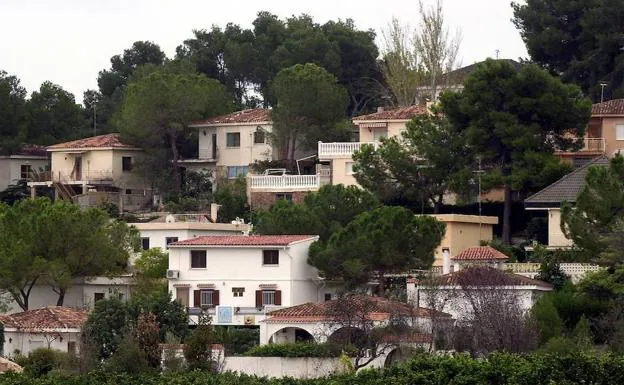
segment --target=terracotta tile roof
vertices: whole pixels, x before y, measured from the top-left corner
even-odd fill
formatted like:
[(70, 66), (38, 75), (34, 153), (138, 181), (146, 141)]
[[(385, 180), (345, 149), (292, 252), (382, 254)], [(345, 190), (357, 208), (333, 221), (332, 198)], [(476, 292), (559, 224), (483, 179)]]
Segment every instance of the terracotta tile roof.
[(314, 303), (310, 302), (295, 306), (277, 310), (267, 313), (268, 318), (264, 321), (269, 323), (292, 322), (314, 322), (327, 321), (336, 318), (336, 314), (340, 312), (336, 307), (351, 306), (355, 306), (354, 311), (357, 312), (357, 306), (361, 307), (362, 311), (366, 311), (368, 320), (381, 321), (386, 320), (393, 315), (413, 316), (425, 318), (432, 318), (434, 315), (438, 317), (451, 318), (450, 314), (445, 313), (423, 308), (414, 308), (403, 302), (395, 301), (380, 297), (356, 294), (339, 300), (335, 300), (318, 303)]
[(11, 327), (30, 330), (51, 329), (81, 328), (86, 321), (88, 316), (87, 311), (75, 309), (67, 307), (57, 306), (43, 307), (45, 308), (34, 309), (9, 315), (0, 315), (0, 321), (7, 327)]
[(483, 246), (479, 247), (472, 247), (467, 249), (463, 251), (458, 255), (450, 259), (457, 260), (463, 260), (467, 261), (474, 260), (498, 260), (503, 261), (509, 259), (506, 255), (490, 246)]
[(396, 120), (409, 120), (415, 116), (427, 113), (427, 109), (426, 106), (420, 105), (413, 105), (413, 106), (388, 109), (370, 114), (358, 116), (352, 119), (355, 122), (362, 121), (381, 120), (379, 121)]
[(592, 109), (592, 115), (609, 115), (624, 116), (624, 99), (615, 99), (599, 103), (593, 104)]
[(120, 135), (117, 133), (111, 133), (113, 134), (108, 134), (84, 138), (68, 142), (61, 143), (46, 147), (49, 149), (81, 148), (106, 148), (110, 147), (115, 148), (134, 148), (136, 147), (126, 144), (122, 143), (120, 140)]
[(559, 180), (555, 182), (524, 200), (525, 207), (530, 208), (544, 208), (559, 207), (562, 201), (575, 202), (578, 195), (584, 187), (586, 176), (590, 166), (609, 167), (609, 158), (605, 155), (598, 157), (582, 167), (579, 168), (564, 176)]
[(301, 241), (318, 239), (318, 236), (314, 235), (251, 235), (247, 236), (243, 235), (225, 235), (223, 236), (203, 236), (190, 239), (170, 244), (169, 246), (254, 246), (287, 246), (293, 243)]
[[(481, 61), (446, 73), (442, 75), (443, 81), (451, 85), (462, 84), (466, 79), (469, 76), (477, 69), (479, 65), (483, 64), (486, 61)], [(497, 61), (508, 62), (518, 70), (522, 67), (522, 64), (512, 59), (497, 59)]]
[(529, 278), (521, 275), (509, 273), (495, 268), (484, 266), (471, 266), (461, 269), (460, 271), (436, 277), (433, 280), (433, 285), (472, 287), (491, 286), (489, 287), (506, 286), (535, 286), (543, 290), (551, 290), (553, 286), (545, 282)]
[(225, 124), (248, 123), (254, 123), (271, 122), (271, 109), (266, 109), (258, 108), (256, 109), (248, 109), (214, 117), (204, 120), (193, 122), (190, 126), (205, 126)]
[(32, 144), (24, 144), (20, 150), (17, 154), (18, 155), (42, 156), (47, 156), (46, 147), (44, 146)]

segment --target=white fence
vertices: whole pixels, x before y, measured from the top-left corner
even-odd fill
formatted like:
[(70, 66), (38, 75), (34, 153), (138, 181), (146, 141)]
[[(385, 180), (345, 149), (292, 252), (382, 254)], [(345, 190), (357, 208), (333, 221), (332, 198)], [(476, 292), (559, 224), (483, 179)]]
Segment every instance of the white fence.
[(360, 150), (361, 147), (366, 144), (372, 145), (376, 148), (379, 144), (376, 142), (334, 142), (328, 143), (318, 142), (318, 154), (319, 158), (332, 157), (351, 157), (356, 150)]
[(281, 190), (290, 190), (294, 189), (313, 190), (320, 188), (320, 175), (251, 175), (248, 178), (248, 184), (250, 189)]
[[(570, 277), (572, 281), (576, 283), (584, 277), (587, 273), (600, 270), (602, 267), (595, 265), (583, 263), (561, 263), (560, 267), (563, 272)], [(505, 263), (505, 269), (513, 273), (533, 278), (539, 273), (540, 267), (540, 263)]]

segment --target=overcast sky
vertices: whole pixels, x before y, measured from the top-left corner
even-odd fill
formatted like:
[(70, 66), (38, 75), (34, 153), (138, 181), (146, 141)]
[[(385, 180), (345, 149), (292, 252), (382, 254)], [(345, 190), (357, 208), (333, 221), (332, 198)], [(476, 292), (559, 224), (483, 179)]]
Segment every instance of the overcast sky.
[[(358, 28), (381, 30), (395, 15), (400, 21), (415, 24), (418, 18), (418, 2), (414, 0), (269, 0), (263, 1), (241, 0), (49, 0), (0, 0), (0, 68), (19, 77), (30, 94), (46, 79), (58, 84), (76, 95), (77, 101), (81, 102), (83, 90), (97, 88), (97, 75), (99, 70), (110, 67), (110, 57), (121, 52), (138, 40), (149, 40), (159, 44), (168, 57), (173, 57), (176, 47), (185, 39), (191, 37), (193, 29), (209, 28), (213, 23), (223, 27), (229, 21), (248, 29), (259, 10), (266, 10), (283, 17), (307, 13), (320, 23), (330, 20), (352, 18)], [(498, 49), (502, 58), (518, 58), (527, 56), (523, 42), (511, 21), (512, 13), (509, 0), (444, 0), (444, 8), (447, 25), (461, 29), (464, 39), (459, 53), (464, 66), (493, 56)], [(429, 5), (435, 0), (424, 0)]]

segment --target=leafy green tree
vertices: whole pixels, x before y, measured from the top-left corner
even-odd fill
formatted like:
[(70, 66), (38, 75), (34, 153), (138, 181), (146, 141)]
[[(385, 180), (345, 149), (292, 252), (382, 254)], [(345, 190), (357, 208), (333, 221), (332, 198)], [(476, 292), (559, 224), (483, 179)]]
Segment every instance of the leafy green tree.
[(171, 292), (168, 292), (165, 284), (165, 288), (160, 287), (150, 292), (134, 293), (131, 299), (127, 304), (127, 310), (131, 320), (137, 320), (141, 313), (152, 313), (156, 318), (160, 332), (160, 341), (165, 342), (165, 336), (168, 332), (183, 340), (188, 335), (188, 318), (185, 307), (178, 301), (173, 299)]
[(281, 159), (286, 161), (288, 167), (293, 165), (296, 149), (315, 146), (318, 141), (335, 141), (345, 137), (348, 133), (344, 121), (346, 117), (345, 111), (348, 101), (346, 92), (342, 86), (338, 84), (336, 78), (321, 67), (314, 64), (298, 64), (280, 71), (272, 81), (271, 90), (277, 101), (272, 113), (273, 125), (273, 130), (270, 136), (273, 144), (279, 152)]
[(426, 269), (430, 267), (434, 258), (434, 250), (441, 242), (445, 226), (431, 217), (414, 215), (411, 211), (400, 207), (381, 207), (359, 215), (345, 227), (332, 235), (327, 242), (316, 242), (311, 246), (308, 262), (319, 270), (326, 279), (335, 279), (343, 281), (349, 289), (357, 288), (375, 278), (379, 279), (379, 290), (383, 295), (385, 286), (384, 274), (402, 272), (418, 268)]
[(574, 138), (582, 138), (591, 112), (591, 102), (583, 97), (578, 86), (564, 84), (535, 65), (525, 65), (519, 70), (508, 62), (489, 59), (479, 66), (465, 81), (462, 93), (446, 93), (441, 96), (442, 107), (445, 114), (458, 131), (463, 132), (474, 156), (480, 156), (486, 172), (483, 179), (491, 186), (503, 185), (505, 193), (503, 224), (503, 240), (508, 245), (511, 240), (511, 209), (512, 191), (521, 189), (533, 179), (543, 178), (543, 172), (559, 165), (558, 161), (553, 155), (555, 149), (573, 149), (580, 145)]
[(531, 310), (531, 314), (536, 323), (539, 328), (541, 344), (545, 343), (551, 339), (560, 336), (564, 333), (565, 329), (564, 323), (558, 313), (557, 309), (553, 303), (552, 296), (546, 294), (535, 304)]
[(379, 148), (365, 146), (352, 157), (356, 162), (354, 169), (356, 179), (361, 186), (375, 193), (380, 200), (387, 201), (397, 197), (434, 206), (434, 212), (438, 213), (443, 203), (444, 194), (450, 191), (463, 192), (472, 176), (471, 155), (462, 132), (458, 130), (434, 110), (432, 115), (418, 115), (407, 123), (405, 131), (398, 137), (383, 139)]
[(137, 322), (136, 333), (135, 331), (137, 343), (144, 353), (149, 366), (156, 369), (160, 367), (162, 350), (160, 346), (160, 332), (158, 323), (156, 317), (153, 313), (141, 313), (138, 318)]
[(20, 84), (20, 80), (15, 75), (10, 75), (6, 72), (0, 69), (0, 148), (3, 153), (10, 153), (20, 148), (22, 142), (26, 140), (29, 117), (28, 104), (26, 99), (27, 93), (26, 89)]
[(239, 178), (234, 181), (224, 181), (218, 184), (217, 188), (214, 194), (214, 202), (220, 205), (217, 220), (220, 223), (229, 223), (237, 218), (249, 219), (249, 208), (247, 203), (246, 186), (246, 182), (244, 178)]
[(586, 185), (578, 195), (574, 206), (566, 202), (562, 207), (562, 229), (565, 235), (594, 260), (602, 264), (614, 266), (624, 262), (624, 256), (622, 248), (622, 236), (624, 232), (624, 157), (617, 155), (611, 161), (609, 167), (590, 167), (585, 180)]
[(254, 212), (254, 231), (259, 234), (279, 235), (282, 234), (317, 234), (322, 228), (321, 220), (304, 205), (300, 204), (296, 204), (290, 201), (280, 199), (273, 204), (267, 211), (261, 210)]
[(129, 317), (126, 305), (120, 300), (115, 298), (101, 299), (95, 304), (94, 309), (90, 312), (87, 320), (83, 327), (84, 334), (93, 341), (97, 349), (100, 358), (106, 359), (113, 355), (124, 338), (125, 333), (129, 332)]
[(622, 43), (621, 39), (624, 16), (620, 13), (621, 5), (618, 0), (582, 0), (576, 1), (554, 0), (529, 0), (524, 2), (513, 2), (514, 17), (513, 21), (519, 30), (532, 60), (555, 74), (560, 75), (564, 81), (575, 83), (596, 102), (601, 98), (601, 82), (606, 81), (605, 100), (624, 97), (624, 53), (621, 49)]
[(76, 104), (74, 95), (64, 89), (60, 86), (47, 81), (42, 83), (38, 91), (33, 92), (28, 103), (30, 114), (30, 123), (28, 127), (28, 139), (38, 144), (48, 145), (76, 138), (85, 124), (82, 108), (79, 104)]
[(184, 353), (188, 369), (193, 370), (210, 371), (214, 370), (214, 362), (212, 352), (212, 345), (214, 341), (213, 329), (209, 317), (203, 314), (201, 314), (196, 328), (190, 336), (185, 342)]
[[(147, 170), (146, 177), (157, 171), (159, 167), (164, 167), (165, 175), (170, 176), (171, 184), (168, 188), (174, 192), (179, 192), (181, 187), (181, 176), (177, 165), (180, 158), (181, 144), (190, 131), (187, 125), (196, 120), (228, 111), (231, 107), (231, 101), (223, 86), (217, 81), (198, 74), (185, 62), (163, 67), (148, 66), (137, 72), (127, 87), (119, 117), (120, 132), (124, 140), (145, 149), (152, 167)], [(164, 175), (161, 169), (160, 176)]]
[(540, 271), (534, 278), (552, 284), (555, 290), (559, 290), (563, 288), (566, 283), (570, 281), (570, 277), (563, 272), (561, 268), (557, 253), (547, 250), (541, 246), (538, 246), (533, 253), (533, 258), (541, 259)]
[(165, 277), (166, 271), (168, 268), (168, 253), (159, 248), (152, 248), (147, 250), (142, 251), (141, 254), (134, 263), (144, 277), (157, 279)]

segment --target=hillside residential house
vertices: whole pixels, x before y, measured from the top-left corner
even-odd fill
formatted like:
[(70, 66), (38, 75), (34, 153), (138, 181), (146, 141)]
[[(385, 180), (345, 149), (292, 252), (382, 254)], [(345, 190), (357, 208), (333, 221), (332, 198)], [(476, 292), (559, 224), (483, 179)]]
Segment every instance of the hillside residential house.
[(435, 257), (433, 266), (442, 269), (445, 252), (451, 257), (457, 256), (468, 248), (480, 246), (482, 242), (487, 242), (493, 240), (493, 226), (498, 224), (498, 217), (490, 216), (483, 216), (456, 214), (435, 214), (430, 215), (446, 225), (445, 234), (440, 244), (434, 253)]
[(527, 312), (543, 294), (552, 290), (552, 286), (547, 283), (485, 265), (469, 265), (454, 272), (424, 280), (408, 279), (407, 284), (407, 291), (408, 301), (417, 307), (425, 307), (451, 314), (454, 319), (461, 320), (470, 316), (477, 306), (488, 304), (502, 303), (513, 304), (518, 307), (520, 311)]
[(415, 116), (427, 113), (427, 106), (415, 105), (414, 106), (385, 109), (380, 107), (375, 113), (355, 117), (352, 122), (357, 126), (359, 142), (336, 142), (328, 143), (318, 142), (318, 158), (321, 163), (319, 167), (319, 175), (329, 178), (329, 184), (357, 185), (353, 173), (354, 162), (352, 158), (353, 153), (365, 144), (376, 146), (380, 143), (381, 138), (397, 136), (406, 129), (406, 123)]
[(454, 263), (448, 271), (446, 265), (443, 273), (447, 274), (451, 272), (459, 271), (463, 268), (474, 266), (487, 266), (503, 270), (506, 262), (509, 258), (506, 255), (490, 246), (480, 246), (476, 247), (471, 247), (466, 249), (456, 256), (450, 258), (451, 263)]
[(451, 315), (423, 308), (414, 308), (403, 302), (394, 301), (386, 298), (358, 294), (342, 298), (323, 302), (311, 302), (269, 312), (266, 319), (260, 322), (260, 344), (283, 343), (292, 343), (302, 341), (313, 341), (318, 343), (339, 341), (346, 331), (352, 334), (356, 330), (362, 333), (368, 333), (373, 327), (384, 326), (392, 322), (397, 322), (413, 328), (413, 332), (403, 336), (392, 336), (392, 342), (414, 344), (428, 348), (432, 342), (431, 333), (431, 319), (435, 317), (452, 322)]
[(576, 198), (585, 185), (585, 180), (589, 167), (595, 166), (600, 167), (609, 167), (609, 161), (606, 155), (602, 155), (570, 173), (538, 192), (527, 198), (524, 202), (526, 210), (538, 210), (547, 212), (548, 228), (548, 248), (552, 249), (569, 248), (574, 244), (570, 239), (566, 238), (561, 229), (561, 204), (565, 201), (572, 203), (576, 202)]
[(313, 301), (317, 302), (332, 294), (319, 278), (317, 270), (307, 263), (309, 246), (319, 237), (308, 235), (242, 235), (238, 236), (204, 236), (169, 244), (169, 269), (168, 273), (169, 289), (177, 300), (189, 308), (190, 322), (196, 322), (198, 315), (203, 309), (213, 316), (213, 324), (222, 325), (258, 325), (268, 311)]
[(67, 307), (50, 306), (8, 315), (0, 315), (0, 321), (4, 326), (4, 354), (14, 354), (18, 352), (23, 355), (27, 355), (32, 351), (38, 348), (50, 348), (72, 353), (78, 353), (82, 326), (86, 322), (88, 315), (87, 311), (74, 309)]
[(14, 185), (21, 181), (29, 181), (34, 174), (43, 172), (49, 169), (49, 161), (45, 147), (34, 145), (25, 145), (17, 152), (10, 155), (0, 155), (0, 191), (4, 190), (10, 185)]
[(106, 201), (118, 204), (121, 211), (132, 211), (151, 204), (151, 192), (148, 184), (133, 171), (134, 165), (142, 153), (141, 149), (121, 142), (118, 134), (106, 134), (48, 146), (47, 150), (51, 155), (51, 171), (32, 180), (28, 185), (33, 188), (39, 185), (54, 186), (57, 197), (76, 203), (84, 207), (90, 207)]

